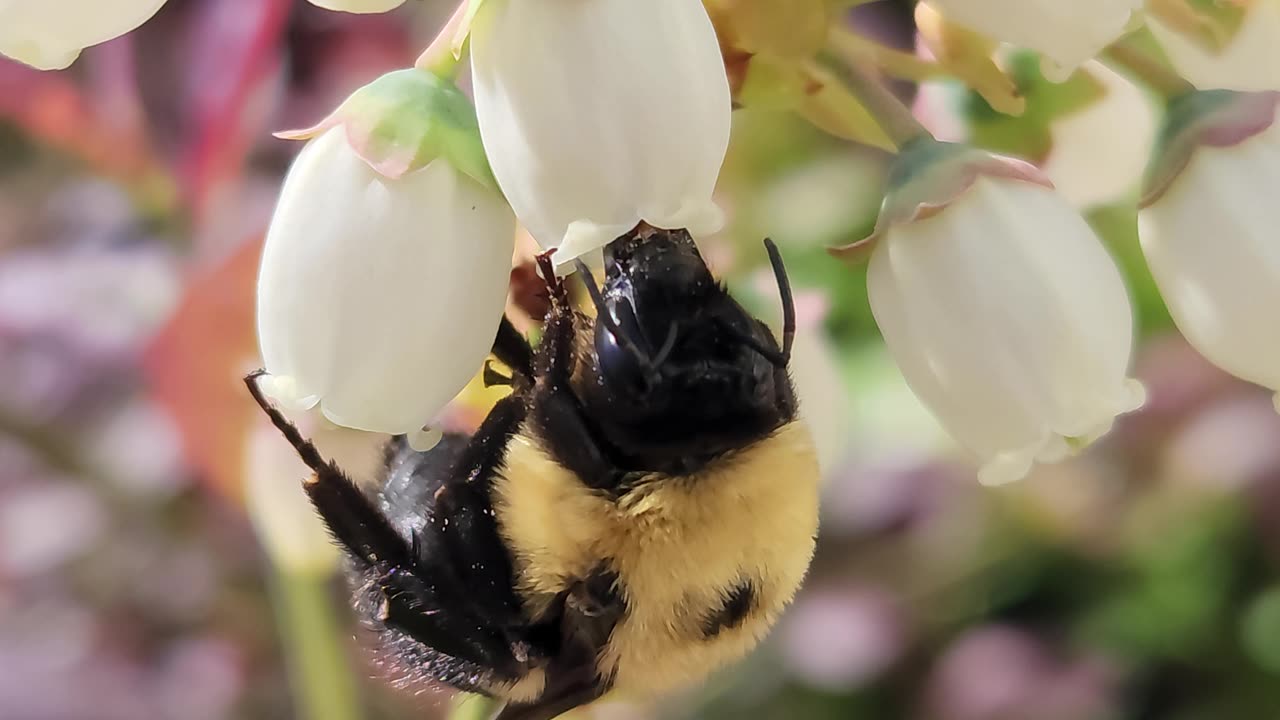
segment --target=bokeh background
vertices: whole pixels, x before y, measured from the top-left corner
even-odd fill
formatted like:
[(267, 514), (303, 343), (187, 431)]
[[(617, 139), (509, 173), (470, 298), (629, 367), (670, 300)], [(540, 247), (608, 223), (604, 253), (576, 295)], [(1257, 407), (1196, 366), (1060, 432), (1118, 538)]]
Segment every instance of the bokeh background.
[[(381, 17), (338, 15), (295, 0), (173, 0), (139, 31), (88, 51), (71, 71), (41, 74), (0, 58), (0, 720), (345, 720), (443, 717), (451, 709), (447, 694), (397, 692), (381, 680), (358, 643), (328, 549), (295, 488), (304, 471), (256, 415), (237, 379), (257, 363), (252, 321), (255, 266), (278, 184), (297, 146), (271, 137), (271, 130), (310, 125), (360, 84), (411, 61), (451, 10), (441, 0), (421, 0)], [(918, 114), (938, 133), (1025, 155), (1049, 165), (1124, 265), (1139, 315), (1137, 374), (1149, 387), (1150, 403), (1081, 457), (1003, 489), (978, 487), (971, 459), (956, 450), (915, 400), (884, 352), (867, 305), (862, 273), (832, 260), (824, 248), (863, 237), (874, 222), (887, 155), (836, 140), (786, 111), (740, 110), (720, 191), (733, 226), (703, 243), (706, 255), (744, 301), (765, 318), (778, 314), (759, 239), (769, 234), (781, 244), (798, 291), (803, 326), (794, 373), (820, 444), (827, 478), (818, 558), (804, 592), (766, 645), (748, 661), (690, 693), (649, 704), (609, 703), (582, 717), (946, 720), (1258, 720), (1280, 716), (1280, 422), (1267, 393), (1217, 372), (1175, 334), (1136, 249), (1133, 186), (1157, 119), (1152, 101), (1113, 75), (1102, 78), (1111, 116), (1083, 116), (1095, 89), (1045, 84), (1032, 63), (1008, 60), (1032, 110), (1019, 120), (1000, 116), (962, 87), (931, 82), (917, 96)], [(910, 2), (881, 2), (860, 8), (849, 20), (885, 43), (911, 48)], [(481, 417), (492, 395), (472, 387), (457, 403), (451, 421), (463, 427)], [(528, 267), (516, 267), (512, 310), (537, 310)], [(334, 442), (368, 449), (378, 438), (348, 437)]]

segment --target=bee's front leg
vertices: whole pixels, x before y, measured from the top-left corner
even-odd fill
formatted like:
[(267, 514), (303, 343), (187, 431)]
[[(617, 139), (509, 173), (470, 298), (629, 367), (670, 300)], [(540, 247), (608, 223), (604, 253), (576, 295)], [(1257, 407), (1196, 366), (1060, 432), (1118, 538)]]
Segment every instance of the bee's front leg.
[(621, 473), (585, 417), (580, 403), (571, 386), (577, 360), (575, 346), (579, 334), (589, 328), (590, 320), (575, 311), (564, 281), (555, 275), (549, 252), (537, 257), (540, 267), (547, 284), (551, 305), (544, 323), (544, 332), (534, 360), (536, 380), (530, 396), (531, 421), (551, 453), (566, 467), (593, 487), (608, 488), (616, 486)]

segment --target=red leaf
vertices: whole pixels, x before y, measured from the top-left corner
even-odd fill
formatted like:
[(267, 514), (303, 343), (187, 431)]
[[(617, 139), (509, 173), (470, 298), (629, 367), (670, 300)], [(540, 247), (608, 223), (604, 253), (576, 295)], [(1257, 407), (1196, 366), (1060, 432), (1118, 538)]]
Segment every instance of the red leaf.
[(144, 367), (154, 394), (170, 413), (181, 430), (188, 459), (220, 492), (240, 500), (246, 437), (257, 410), (241, 382), (242, 375), (259, 366), (254, 324), (254, 290), (262, 246), (261, 238), (243, 244), (219, 266), (190, 283), (186, 297), (165, 328), (160, 331), (144, 356)]

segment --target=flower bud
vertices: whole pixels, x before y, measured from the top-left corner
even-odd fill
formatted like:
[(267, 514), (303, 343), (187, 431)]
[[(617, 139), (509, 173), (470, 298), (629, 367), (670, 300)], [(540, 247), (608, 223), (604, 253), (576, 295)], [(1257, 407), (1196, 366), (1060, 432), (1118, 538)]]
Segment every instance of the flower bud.
[(244, 485), (246, 508), (260, 542), (275, 564), (290, 571), (325, 573), (335, 568), (339, 559), (337, 549), (303, 489), (303, 482), (310, 473), (294, 450), (264, 418), (250, 428), (245, 448)]
[[(1230, 89), (1246, 91), (1280, 90), (1280, 0), (1244, 0), (1240, 2), (1218, 4), (1207, 11), (1214, 13), (1227, 37), (1215, 43), (1209, 43), (1184, 35), (1154, 14), (1147, 21), (1177, 72), (1200, 89)], [(1230, 18), (1234, 14), (1239, 14), (1239, 18)]]
[(1000, 41), (1040, 52), (1050, 63), (1045, 75), (1062, 80), (1077, 67), (1092, 58), (1124, 32), (1131, 22), (1133, 13), (1143, 5), (1141, 0), (968, 0), (929, 0), (931, 4), (948, 19)]
[(1180, 159), (1165, 159), (1164, 166), (1178, 168), (1172, 174), (1152, 175), (1158, 184), (1139, 216), (1140, 241), (1151, 270), (1179, 330), (1201, 354), (1229, 373), (1280, 392), (1280, 325), (1275, 318), (1275, 309), (1280, 307), (1280, 242), (1276, 242), (1280, 219), (1280, 205), (1276, 201), (1276, 188), (1280, 188), (1280, 124), (1277, 120), (1280, 93), (1237, 93), (1229, 91), (1204, 91), (1176, 100), (1170, 111), (1164, 155), (1181, 155)]
[(489, 351), (504, 309), (514, 238), (514, 216), (498, 191), (479, 180), (487, 170), (473, 154), (480, 143), (468, 102), (454, 86), (415, 70), (388, 75), (352, 97), (302, 150), (286, 178), (266, 240), (258, 288), (258, 331), (265, 367), (272, 377), (262, 387), (277, 400), (292, 408), (318, 407), (335, 424), (363, 430), (414, 436), (468, 383)]
[(0, 3), (0, 54), (4, 55), (41, 70), (63, 69), (71, 65), (84, 48), (113, 39), (134, 29), (153, 16), (165, 1), (163, 0), (13, 0)]
[(1127, 377), (1133, 340), (1132, 311), (1118, 268), (1087, 224), (1030, 164), (924, 138), (906, 146), (893, 172), (877, 231), (863, 246), (836, 252), (870, 251), (868, 289), (872, 310), (887, 345), (913, 391), (957, 440), (981, 457), (980, 482), (994, 484), (1016, 480), (1028, 473), (1034, 462), (1058, 462), (1108, 431), (1116, 415), (1139, 407), (1145, 395), (1140, 384)]
[(497, 181), (523, 223), (543, 247), (560, 247), (554, 258), (559, 265), (600, 247), (643, 222), (662, 228), (686, 228), (696, 236), (720, 229), (724, 217), (711, 198), (729, 139), (731, 107), (728, 82), (714, 29), (700, 0), (597, 0), (570, 2), (539, 0), (485, 0), (471, 25), (471, 54), (476, 105), (481, 132)]

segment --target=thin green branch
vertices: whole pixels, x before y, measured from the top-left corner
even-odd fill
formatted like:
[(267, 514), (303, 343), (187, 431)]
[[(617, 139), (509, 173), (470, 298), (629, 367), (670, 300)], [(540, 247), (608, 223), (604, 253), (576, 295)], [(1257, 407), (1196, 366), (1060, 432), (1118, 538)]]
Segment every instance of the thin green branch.
[(456, 10), (429, 46), (416, 60), (415, 67), (432, 73), (442, 78), (455, 80), (460, 70), (460, 59), (454, 42), (469, 19), (470, 0), (461, 0)]
[(847, 62), (877, 67), (892, 77), (919, 82), (948, 75), (947, 70), (937, 63), (926, 60), (912, 53), (894, 48), (888, 47), (843, 28), (837, 28), (832, 30), (828, 38), (829, 47)]
[(914, 116), (911, 110), (875, 76), (859, 63), (837, 63), (836, 74), (874, 118), (896, 147), (901, 148), (912, 140), (930, 135)]
[(93, 466), (83, 459), (78, 449), (64, 440), (64, 436), (58, 432), (56, 428), (31, 424), (8, 412), (4, 408), (0, 408), (0, 435), (11, 437), (50, 468), (71, 475), (94, 479), (100, 478)]
[(361, 714), (356, 685), (343, 640), (346, 635), (330, 591), (329, 573), (275, 567), (272, 597), (281, 631), (295, 697), (299, 706), (298, 716), (307, 720), (360, 720)]
[(1103, 59), (1109, 64), (1118, 68), (1161, 95), (1167, 100), (1186, 94), (1195, 90), (1194, 86), (1179, 75), (1147, 49), (1141, 46), (1133, 34), (1114, 43), (1103, 52)]

